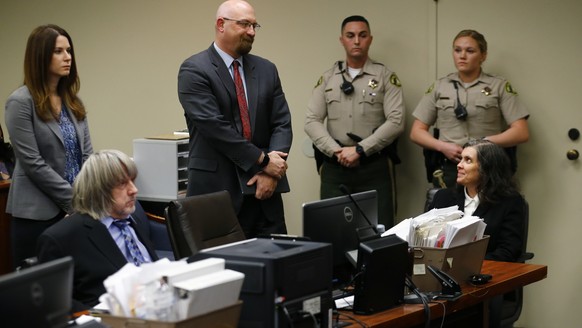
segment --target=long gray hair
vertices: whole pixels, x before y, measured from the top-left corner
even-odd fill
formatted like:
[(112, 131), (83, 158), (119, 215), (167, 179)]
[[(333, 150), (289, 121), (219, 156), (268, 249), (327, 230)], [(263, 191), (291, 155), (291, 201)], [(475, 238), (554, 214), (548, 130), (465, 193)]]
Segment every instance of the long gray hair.
[(112, 192), (114, 188), (126, 182), (135, 180), (137, 173), (137, 167), (131, 158), (122, 152), (117, 150), (102, 150), (91, 155), (83, 165), (73, 184), (73, 194), (72, 205), (75, 211), (80, 213), (87, 214), (95, 219), (99, 219), (109, 215), (114, 203)]

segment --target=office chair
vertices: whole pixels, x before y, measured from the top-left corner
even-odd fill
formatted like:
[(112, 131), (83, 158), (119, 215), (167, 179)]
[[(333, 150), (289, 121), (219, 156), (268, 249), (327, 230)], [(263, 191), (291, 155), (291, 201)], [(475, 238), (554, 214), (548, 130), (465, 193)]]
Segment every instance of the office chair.
[(424, 212), (427, 212), (433, 200), (435, 195), (441, 188), (432, 187), (434, 188), (429, 188), (426, 193), (426, 198), (424, 206)]
[[(501, 327), (506, 328), (513, 327), (513, 325), (519, 318), (522, 311), (523, 301), (523, 286), (517, 289), (504, 295), (501, 317)], [(523, 231), (522, 254), (518, 259), (517, 262), (521, 263), (525, 263), (525, 261), (530, 260), (534, 257), (534, 253), (527, 252), (527, 244), (529, 224), (529, 205), (526, 200), (525, 205), (525, 217)]]
[(171, 201), (165, 211), (171, 241), (176, 259), (181, 259), (195, 254), (202, 249), (208, 248), (246, 239), (234, 210), (229, 193), (225, 191), (187, 197), (182, 199)]
[(174, 256), (167, 227), (166, 225), (165, 218), (157, 216), (145, 211), (145, 210), (139, 201), (137, 200), (134, 213), (132, 215), (138, 224), (142, 222), (146, 224), (142, 229), (152, 242), (156, 253), (159, 258), (167, 258), (170, 260), (174, 260)]
[(148, 212), (145, 212), (149, 222), (150, 232), (149, 236), (154, 245), (155, 251), (159, 258), (167, 258), (171, 261), (175, 259), (173, 251), (165, 218)]

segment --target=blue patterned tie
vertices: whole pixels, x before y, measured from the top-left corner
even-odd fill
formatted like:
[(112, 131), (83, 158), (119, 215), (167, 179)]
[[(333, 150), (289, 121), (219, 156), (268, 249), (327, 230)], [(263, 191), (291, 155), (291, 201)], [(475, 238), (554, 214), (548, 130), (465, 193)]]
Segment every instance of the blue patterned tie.
[(145, 262), (144, 258), (141, 252), (138, 247), (136, 242), (133, 237), (129, 228), (129, 220), (125, 219), (120, 220), (113, 220), (113, 224), (119, 228), (123, 236), (128, 253), (131, 258), (132, 262), (137, 266)]

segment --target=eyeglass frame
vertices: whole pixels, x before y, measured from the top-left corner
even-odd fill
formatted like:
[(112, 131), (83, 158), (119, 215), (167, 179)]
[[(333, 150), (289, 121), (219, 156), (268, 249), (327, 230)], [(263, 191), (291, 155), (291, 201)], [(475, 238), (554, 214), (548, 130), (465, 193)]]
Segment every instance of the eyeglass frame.
[(222, 17), (223, 20), (227, 21), (231, 21), (236, 23), (240, 26), (245, 27), (243, 28), (249, 29), (251, 26), (255, 32), (259, 30), (260, 30), (261, 26), (259, 23), (252, 23), (246, 20), (238, 20), (225, 17)]

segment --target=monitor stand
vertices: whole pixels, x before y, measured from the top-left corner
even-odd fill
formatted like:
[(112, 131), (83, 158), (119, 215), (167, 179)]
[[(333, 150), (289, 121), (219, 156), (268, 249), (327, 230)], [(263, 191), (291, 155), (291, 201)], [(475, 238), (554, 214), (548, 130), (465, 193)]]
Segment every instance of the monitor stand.
[(372, 225), (361, 227), (360, 227), (356, 229), (357, 237), (358, 235), (358, 240), (360, 243), (363, 242), (379, 238), (381, 237), (381, 235), (377, 233), (376, 227)]

